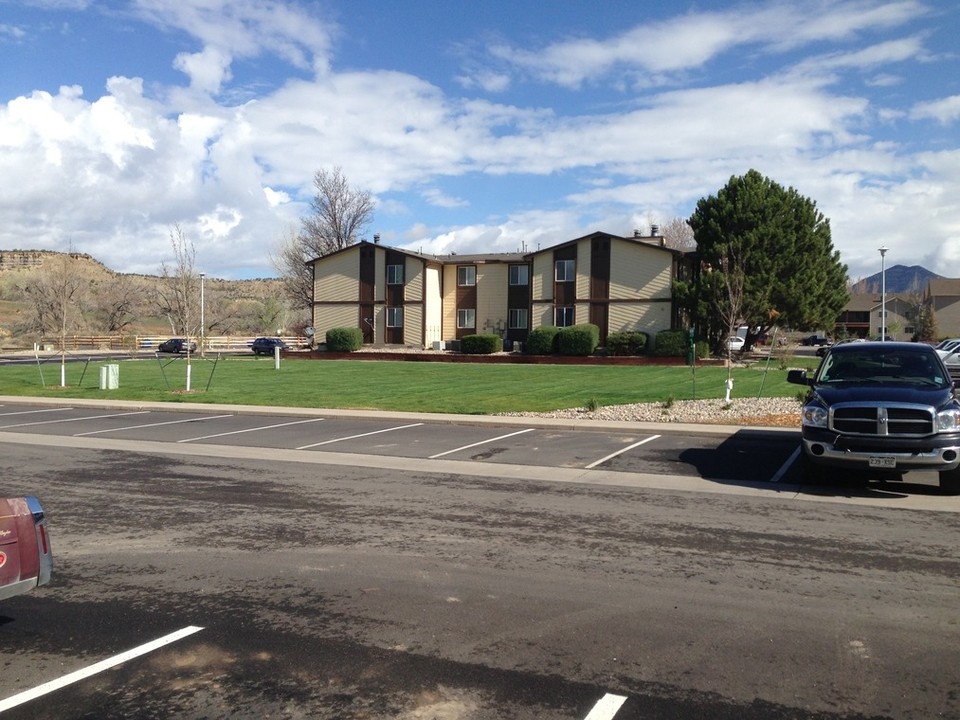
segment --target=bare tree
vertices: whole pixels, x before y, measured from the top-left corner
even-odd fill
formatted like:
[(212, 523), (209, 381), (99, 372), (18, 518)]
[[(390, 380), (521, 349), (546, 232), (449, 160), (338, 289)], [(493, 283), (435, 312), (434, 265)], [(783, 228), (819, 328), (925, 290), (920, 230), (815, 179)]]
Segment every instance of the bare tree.
[(288, 232), (278, 243), (277, 248), (271, 259), (283, 282), (284, 292), (294, 307), (301, 308), (310, 308), (313, 297), (313, 273), (311, 267), (306, 264), (309, 260), (320, 256), (316, 254), (312, 254), (305, 246), (300, 235), (291, 227)]
[(694, 236), (693, 230), (687, 221), (682, 218), (676, 217), (661, 227), (661, 233), (665, 239), (666, 246), (670, 248), (687, 252), (695, 250), (697, 246)]
[(302, 218), (299, 232), (283, 239), (273, 260), (276, 268), (285, 282), (289, 297), (297, 307), (309, 307), (312, 301), (312, 272), (305, 262), (341, 250), (358, 241), (363, 230), (373, 221), (374, 202), (370, 192), (351, 187), (339, 166), (331, 171), (323, 169), (317, 171), (314, 177), (315, 194), (311, 204), (312, 213)]
[(30, 275), (19, 288), (30, 303), (31, 317), (27, 324), (30, 329), (42, 336), (57, 336), (60, 352), (65, 351), (67, 333), (82, 328), (84, 323), (82, 309), (85, 299), (86, 282), (79, 268), (76, 256), (70, 252), (57, 254), (47, 259), (42, 267), (35, 273)]
[(198, 277), (195, 271), (196, 249), (192, 242), (187, 239), (181, 227), (177, 225), (169, 234), (174, 255), (173, 267), (164, 262), (161, 266), (161, 281), (158, 286), (157, 297), (160, 312), (167, 317), (173, 334), (189, 337), (195, 329), (192, 322), (194, 308), (199, 305), (199, 292)]
[(112, 333), (118, 333), (122, 332), (135, 322), (143, 307), (143, 300), (145, 293), (144, 283), (138, 279), (127, 275), (113, 274), (108, 281), (99, 284), (93, 301), (100, 326), (105, 330)]

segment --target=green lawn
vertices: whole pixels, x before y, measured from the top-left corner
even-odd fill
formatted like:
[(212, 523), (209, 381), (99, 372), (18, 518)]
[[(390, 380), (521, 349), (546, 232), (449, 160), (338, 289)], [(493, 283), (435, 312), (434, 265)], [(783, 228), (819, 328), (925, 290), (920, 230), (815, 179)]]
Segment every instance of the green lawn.
[[(150, 359), (74, 362), (66, 364), (66, 387), (60, 387), (60, 360), (37, 364), (0, 366), (0, 395), (214, 403), (478, 414), (518, 411), (545, 411), (598, 404), (603, 406), (629, 403), (724, 397), (727, 372), (723, 367), (652, 366), (502, 365), (384, 361), (283, 360), (278, 371), (272, 358), (231, 357), (214, 360), (191, 359), (191, 392), (185, 392), (186, 362), (183, 358)], [(766, 362), (734, 370), (733, 398), (795, 396), (798, 388), (786, 383), (786, 372), (773, 360), (765, 374)], [(119, 362), (119, 390), (99, 390), (100, 367), (107, 362)]]

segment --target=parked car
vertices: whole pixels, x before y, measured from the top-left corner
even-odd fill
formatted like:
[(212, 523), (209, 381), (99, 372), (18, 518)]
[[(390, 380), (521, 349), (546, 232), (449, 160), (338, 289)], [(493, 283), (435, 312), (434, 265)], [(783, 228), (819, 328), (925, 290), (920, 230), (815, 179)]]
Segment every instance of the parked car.
[(859, 342), (867, 342), (867, 340), (862, 338), (847, 338), (830, 345), (818, 347), (815, 354), (819, 357), (824, 357), (830, 348), (838, 345)]
[(0, 499), (0, 601), (24, 593), (36, 587), (48, 584), (52, 573), (52, 552), (46, 528), (46, 519), (41, 503), (35, 496)]
[(279, 348), (283, 351), (289, 348), (282, 339), (269, 337), (257, 337), (251, 344), (251, 349), (255, 355), (274, 355), (274, 348)]
[(806, 346), (825, 346), (830, 344), (830, 339), (823, 335), (815, 334), (807, 337), (802, 340), (802, 344)]
[(158, 351), (164, 353), (183, 353), (188, 352), (192, 353), (196, 352), (197, 348), (196, 342), (188, 340), (184, 338), (171, 338), (161, 343), (158, 347)]
[(955, 365), (960, 364), (960, 339), (953, 338), (942, 341), (935, 348), (936, 352), (947, 365)]
[(727, 347), (728, 351), (733, 352), (738, 352), (742, 351), (745, 345), (745, 339), (739, 336), (729, 336), (727, 343)]
[(801, 459), (805, 480), (817, 482), (828, 468), (836, 468), (842, 477), (852, 471), (870, 472), (883, 478), (901, 480), (904, 472), (914, 470), (938, 471), (941, 489), (951, 493), (960, 493), (960, 405), (953, 382), (942, 360), (931, 346), (920, 343), (886, 342), (836, 344), (827, 354), (811, 378), (805, 370), (789, 370), (787, 381), (807, 386), (808, 391), (801, 413)]

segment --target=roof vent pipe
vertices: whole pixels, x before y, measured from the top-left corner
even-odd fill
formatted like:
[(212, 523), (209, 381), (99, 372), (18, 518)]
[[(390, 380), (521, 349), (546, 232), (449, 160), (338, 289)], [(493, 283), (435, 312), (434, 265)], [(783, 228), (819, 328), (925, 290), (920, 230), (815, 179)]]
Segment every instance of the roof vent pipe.
[(654, 237), (658, 236), (659, 232), (659, 226), (655, 224), (652, 224), (650, 229), (650, 233), (651, 237)]
[(373, 240), (375, 244), (379, 244), (380, 242), (380, 235), (379, 233), (375, 233), (373, 237)]

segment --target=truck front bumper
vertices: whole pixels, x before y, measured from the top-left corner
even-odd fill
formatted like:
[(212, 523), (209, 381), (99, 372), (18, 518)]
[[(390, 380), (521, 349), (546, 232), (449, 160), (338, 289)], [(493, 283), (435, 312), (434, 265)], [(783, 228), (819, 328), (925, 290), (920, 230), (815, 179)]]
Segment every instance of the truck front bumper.
[(878, 436), (866, 437), (842, 435), (826, 429), (803, 427), (802, 440), (806, 456), (815, 463), (836, 466), (883, 467), (880, 458), (893, 459), (895, 470), (921, 470), (950, 471), (960, 466), (960, 436), (954, 435), (934, 436), (923, 438), (895, 438), (891, 436)]

